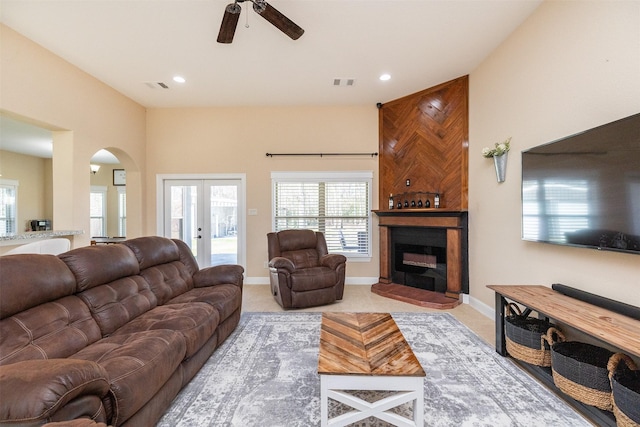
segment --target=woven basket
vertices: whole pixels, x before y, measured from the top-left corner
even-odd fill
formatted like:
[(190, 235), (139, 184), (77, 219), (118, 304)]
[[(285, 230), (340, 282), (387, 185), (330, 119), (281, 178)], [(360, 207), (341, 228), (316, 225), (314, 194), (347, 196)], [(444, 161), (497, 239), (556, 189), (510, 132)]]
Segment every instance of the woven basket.
[(505, 326), (506, 350), (513, 357), (524, 362), (538, 366), (547, 367), (551, 366), (551, 360), (550, 341), (547, 336), (550, 327), (554, 333), (558, 334), (555, 340), (560, 341), (564, 341), (564, 337), (557, 328), (552, 328), (554, 325), (547, 321), (522, 315), (518, 306), (512, 303), (507, 306), (507, 314)]
[(576, 400), (603, 410), (612, 411), (611, 386), (609, 378), (608, 365), (609, 359), (615, 354), (607, 349), (586, 343), (576, 342), (557, 342), (552, 345), (551, 355), (552, 363), (552, 375), (555, 385), (563, 392)]
[(640, 427), (640, 373), (632, 359), (628, 356), (621, 353), (616, 353), (609, 361), (608, 368), (611, 382), (613, 410), (618, 427)]

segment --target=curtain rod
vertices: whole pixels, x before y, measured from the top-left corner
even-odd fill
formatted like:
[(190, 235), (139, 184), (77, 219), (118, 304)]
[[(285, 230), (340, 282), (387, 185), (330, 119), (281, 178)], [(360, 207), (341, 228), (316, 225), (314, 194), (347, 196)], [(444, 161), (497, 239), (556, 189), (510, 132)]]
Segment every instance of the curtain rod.
[(317, 156), (321, 157), (326, 156), (369, 156), (373, 157), (378, 156), (378, 152), (374, 152), (372, 153), (266, 153), (266, 157), (283, 156)]

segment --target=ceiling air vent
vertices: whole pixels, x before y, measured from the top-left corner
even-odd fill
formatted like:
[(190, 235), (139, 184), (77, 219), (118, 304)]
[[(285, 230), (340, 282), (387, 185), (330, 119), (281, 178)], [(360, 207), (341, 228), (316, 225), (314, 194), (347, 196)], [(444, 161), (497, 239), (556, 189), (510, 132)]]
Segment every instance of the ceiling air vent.
[(166, 83), (162, 82), (145, 82), (145, 85), (152, 89), (169, 89), (169, 87)]
[(355, 79), (351, 78), (335, 78), (333, 81), (333, 85), (336, 86), (345, 86), (343, 87), (353, 86), (355, 83)]

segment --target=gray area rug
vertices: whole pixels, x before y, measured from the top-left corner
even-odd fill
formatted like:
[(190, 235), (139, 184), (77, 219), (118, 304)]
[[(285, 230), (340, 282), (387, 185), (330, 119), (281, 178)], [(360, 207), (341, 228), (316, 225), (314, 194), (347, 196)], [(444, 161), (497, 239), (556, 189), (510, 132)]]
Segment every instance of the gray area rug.
[[(183, 389), (158, 425), (164, 427), (220, 426), (305, 427), (320, 425), (320, 382), (317, 373), (317, 362), (321, 313), (243, 313), (239, 326), (227, 340), (212, 356), (188, 386)], [(424, 426), (510, 426), (534, 426), (575, 427), (591, 425), (559, 398), (529, 376), (508, 359), (498, 355), (494, 349), (448, 313), (394, 313), (393, 317), (425, 370), (424, 393), (425, 397)], [(372, 418), (353, 424), (360, 427), (387, 426), (384, 422)], [(332, 401), (330, 417), (349, 410)], [(411, 408), (399, 407), (396, 412), (411, 414)]]

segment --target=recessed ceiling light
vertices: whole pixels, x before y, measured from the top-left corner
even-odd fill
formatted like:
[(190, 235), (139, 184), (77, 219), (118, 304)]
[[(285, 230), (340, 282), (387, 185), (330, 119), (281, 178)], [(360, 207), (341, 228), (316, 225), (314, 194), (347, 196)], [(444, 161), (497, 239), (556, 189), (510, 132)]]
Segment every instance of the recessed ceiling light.
[(391, 79), (391, 75), (386, 73), (381, 75), (380, 75), (379, 79), (382, 81), (387, 81)]
[(172, 80), (178, 83), (185, 83), (186, 81), (186, 79), (184, 77), (180, 76), (174, 76)]

